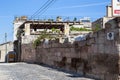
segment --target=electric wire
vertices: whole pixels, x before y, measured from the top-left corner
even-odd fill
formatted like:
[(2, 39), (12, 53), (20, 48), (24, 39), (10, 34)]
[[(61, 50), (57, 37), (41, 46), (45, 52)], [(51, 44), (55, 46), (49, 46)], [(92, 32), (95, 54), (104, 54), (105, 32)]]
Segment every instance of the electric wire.
[(41, 14), (40, 12), (38, 16), (40, 17), (44, 12), (45, 14), (45, 11), (48, 11), (46, 10), (58, 0), (53, 0), (55, 1), (50, 4), (48, 5), (50, 6), (46, 7), (42, 12), (41, 10)]
[(32, 18), (40, 14), (45, 12), (45, 10), (47, 10), (53, 2), (57, 1), (55, 0), (48, 0), (43, 6), (34, 13), (31, 17)]
[(48, 7), (54, 0), (53, 0), (49, 2), (47, 2), (47, 4), (43, 7), (33, 16), (31, 17), (34, 17), (38, 15)]
[(36, 15), (36, 13), (38, 13), (47, 3), (51, 0), (47, 0), (43, 5), (43, 6), (38, 9), (31, 17), (34, 17), (32, 16)]

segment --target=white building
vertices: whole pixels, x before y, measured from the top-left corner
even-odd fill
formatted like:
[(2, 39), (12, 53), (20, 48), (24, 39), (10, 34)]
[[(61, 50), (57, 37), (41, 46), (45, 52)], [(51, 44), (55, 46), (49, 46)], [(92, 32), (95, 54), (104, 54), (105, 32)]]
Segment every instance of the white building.
[(13, 51), (13, 42), (8, 42), (6, 43), (0, 44), (0, 62), (5, 62), (5, 60), (6, 56), (9, 51)]
[(14, 27), (14, 32), (13, 35), (14, 33), (13, 38), (14, 41), (17, 40), (17, 32), (19, 28), (27, 19), (27, 17), (25, 16), (21, 16), (23, 17), (16, 17), (13, 23)]
[(83, 24), (84, 28), (89, 29), (91, 29), (91, 25), (92, 25), (90, 18), (91, 17), (85, 17), (80, 19), (81, 24)]
[(80, 28), (92, 29), (92, 24), (89, 17), (85, 17), (80, 19), (80, 24), (78, 25), (72, 25), (72, 27), (79, 28)]

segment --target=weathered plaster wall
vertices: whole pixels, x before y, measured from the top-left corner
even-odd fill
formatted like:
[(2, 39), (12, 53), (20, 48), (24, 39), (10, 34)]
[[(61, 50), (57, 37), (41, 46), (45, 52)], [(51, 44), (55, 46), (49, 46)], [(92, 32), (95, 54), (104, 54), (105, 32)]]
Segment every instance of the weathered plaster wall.
[[(0, 62), (5, 62), (6, 61), (6, 56), (9, 51), (13, 51), (13, 42), (7, 42), (7, 43), (0, 44)], [(7, 51), (6, 51), (6, 47), (7, 47)], [(8, 52), (6, 53), (6, 52)]]

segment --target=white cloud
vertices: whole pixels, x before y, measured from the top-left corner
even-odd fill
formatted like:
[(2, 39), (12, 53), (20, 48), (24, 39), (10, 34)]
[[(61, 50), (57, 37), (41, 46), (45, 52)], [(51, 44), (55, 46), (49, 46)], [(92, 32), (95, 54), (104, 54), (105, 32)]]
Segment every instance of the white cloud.
[(70, 6), (65, 7), (53, 8), (49, 10), (51, 10), (64, 9), (65, 9), (78, 8), (86, 7), (95, 6), (107, 4), (111, 3), (109, 2), (105, 2), (101, 3), (97, 3), (89, 4), (80, 5)]

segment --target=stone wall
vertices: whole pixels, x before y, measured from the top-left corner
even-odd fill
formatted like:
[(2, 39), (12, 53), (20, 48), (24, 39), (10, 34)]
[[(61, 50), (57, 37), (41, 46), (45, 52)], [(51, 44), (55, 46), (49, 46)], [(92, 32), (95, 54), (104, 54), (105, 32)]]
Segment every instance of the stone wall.
[[(100, 31), (92, 33), (88, 35), (86, 40), (77, 42), (72, 43), (74, 44), (68, 43), (59, 43), (56, 41), (50, 41), (49, 44), (45, 44), (41, 43), (36, 49), (34, 47), (33, 49), (32, 43), (30, 44), (23, 44), (22, 47), (22, 53), (21, 60), (26, 62), (39, 63), (37, 64), (42, 63), (57, 67), (66, 69), (67, 70), (74, 71), (78, 73), (82, 73), (84, 75), (88, 75), (92, 77), (98, 78), (104, 80), (117, 80), (119, 72), (119, 62), (120, 44), (120, 28), (116, 26), (113, 28), (100, 30)], [(107, 37), (107, 33), (110, 33), (108, 32), (113, 32), (114, 38), (113, 40), (108, 40)]]

